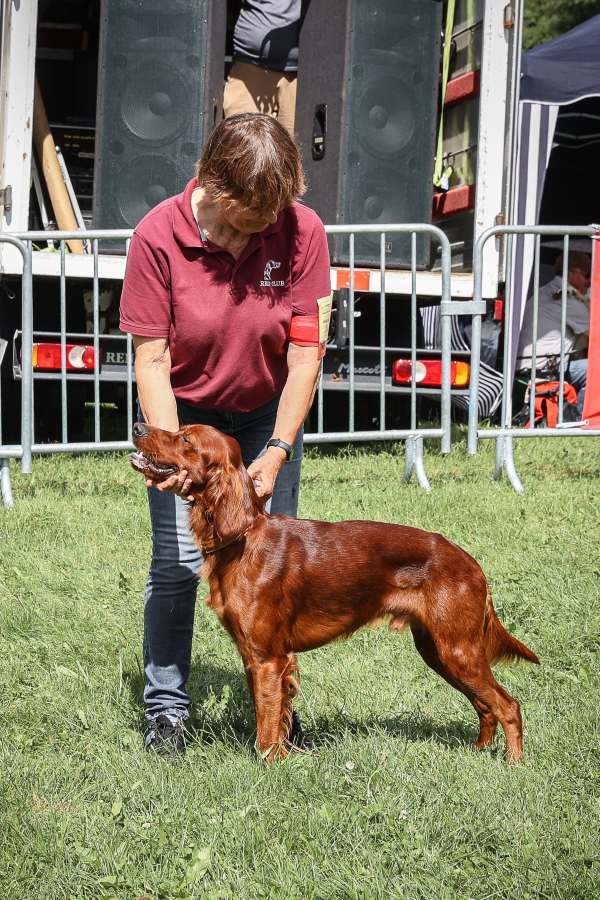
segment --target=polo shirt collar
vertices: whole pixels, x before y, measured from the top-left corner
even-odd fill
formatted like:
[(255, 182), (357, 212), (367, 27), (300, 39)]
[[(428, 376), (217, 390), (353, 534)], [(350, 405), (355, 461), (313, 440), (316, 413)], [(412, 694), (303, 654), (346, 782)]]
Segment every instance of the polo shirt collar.
[[(195, 177), (189, 181), (183, 192), (174, 198), (172, 218), (174, 237), (182, 247), (207, 249), (207, 242), (202, 239), (198, 225), (191, 208), (191, 195), (198, 185)], [(278, 214), (277, 220), (262, 231), (252, 235), (248, 244), (263, 243), (263, 238), (273, 233), (279, 232), (283, 226), (284, 210)]]
[(200, 235), (198, 225), (193, 215), (191, 207), (191, 196), (197, 185), (197, 181), (194, 177), (188, 183), (183, 193), (176, 196), (172, 207), (173, 231), (175, 239), (182, 247), (193, 248), (204, 248), (205, 244)]

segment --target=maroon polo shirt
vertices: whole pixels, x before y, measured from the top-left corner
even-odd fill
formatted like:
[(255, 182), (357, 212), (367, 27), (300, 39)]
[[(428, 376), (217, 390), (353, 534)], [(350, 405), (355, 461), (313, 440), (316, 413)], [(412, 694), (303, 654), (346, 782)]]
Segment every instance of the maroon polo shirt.
[(236, 261), (231, 254), (201, 236), (191, 208), (191, 195), (197, 184), (194, 178), (182, 194), (164, 201), (148, 213), (135, 230), (130, 246), (121, 301), (121, 329), (134, 335), (168, 338), (172, 363), (171, 382), (175, 397), (195, 407), (240, 412), (252, 411), (281, 393), (287, 377), (286, 355), (292, 315), (318, 315), (317, 300), (330, 294), (329, 252), (322, 222), (313, 211), (297, 203), (281, 211), (275, 223), (253, 236)]

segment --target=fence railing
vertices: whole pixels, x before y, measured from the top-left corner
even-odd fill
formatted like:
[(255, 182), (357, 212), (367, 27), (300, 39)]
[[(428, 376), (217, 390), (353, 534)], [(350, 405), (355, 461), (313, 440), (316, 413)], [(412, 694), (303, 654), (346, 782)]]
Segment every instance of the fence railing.
[[(405, 440), (406, 457), (404, 478), (409, 479), (414, 471), (420, 485), (429, 491), (429, 484), (424, 467), (423, 438), (439, 438), (441, 442), (441, 453), (449, 453), (451, 446), (451, 333), (449, 316), (461, 314), (471, 302), (451, 302), (451, 252), (448, 238), (438, 227), (424, 224), (404, 224), (381, 227), (370, 225), (326, 226), (327, 235), (348, 235), (349, 294), (348, 299), (348, 370), (349, 418), (347, 431), (324, 432), (324, 379), (319, 382), (317, 401), (318, 432), (305, 434), (305, 442), (311, 444), (346, 441)], [(406, 234), (411, 236), (411, 304), (410, 308), (411, 336), (410, 427), (402, 429), (386, 429), (386, 398), (391, 379), (386, 375), (386, 355), (389, 351), (386, 345), (386, 235)], [(379, 235), (380, 304), (379, 309), (379, 429), (359, 431), (355, 428), (355, 399), (356, 395), (355, 362), (356, 343), (355, 336), (355, 235)], [(418, 318), (417, 277), (417, 234), (429, 234), (441, 244), (441, 343), (441, 367), (440, 428), (418, 428), (417, 395), (424, 392), (417, 388), (417, 324)]]
[[(442, 453), (449, 453), (451, 445), (451, 333), (450, 316), (477, 312), (482, 305), (472, 301), (451, 301), (451, 254), (448, 238), (439, 228), (425, 224), (387, 225), (384, 229), (374, 226), (329, 226), (326, 230), (329, 235), (347, 235), (349, 282), (348, 305), (348, 342), (345, 350), (348, 360), (348, 430), (326, 431), (324, 425), (324, 382), (320, 381), (317, 398), (317, 431), (305, 434), (306, 444), (353, 441), (405, 440), (406, 449), (405, 480), (415, 473), (420, 486), (430, 490), (424, 465), (423, 438), (439, 438)], [(94, 355), (93, 372), (83, 377), (93, 385), (94, 409), (94, 441), (69, 441), (68, 383), (75, 376), (67, 370), (67, 343), (70, 336), (67, 330), (67, 270), (69, 259), (66, 241), (81, 237), (81, 232), (53, 231), (51, 235), (56, 252), (60, 254), (59, 290), (60, 296), (59, 326), (55, 335), (60, 346), (60, 370), (51, 377), (61, 380), (61, 441), (56, 443), (34, 443), (34, 379), (33, 356), (34, 332), (32, 262), (35, 244), (47, 242), (49, 233), (44, 231), (15, 234), (0, 234), (0, 240), (16, 245), (23, 256), (22, 325), (20, 363), (22, 390), (21, 445), (4, 445), (0, 435), (0, 483), (4, 503), (13, 503), (7, 459), (20, 457), (22, 472), (31, 473), (33, 454), (122, 450), (131, 449), (130, 437), (133, 423), (134, 358), (132, 336), (113, 336), (125, 342), (126, 432), (123, 440), (102, 440), (100, 384), (105, 376), (101, 370), (99, 348), (105, 336), (99, 332), (101, 315), (99, 265), (101, 243), (119, 241), (127, 253), (132, 230), (92, 230), (86, 232), (93, 262), (92, 289), (92, 331), (84, 336), (93, 343)], [(392, 386), (388, 370), (388, 358), (392, 348), (386, 347), (386, 235), (410, 234), (412, 288), (410, 302), (411, 332), (410, 361), (411, 365), (410, 396), (410, 426), (402, 429), (386, 429), (386, 401)], [(379, 235), (379, 331), (379, 363), (379, 429), (356, 430), (355, 401), (362, 388), (356, 381), (355, 298), (355, 274), (356, 268), (355, 235)], [(441, 384), (440, 397), (441, 419), (439, 427), (419, 427), (417, 396), (432, 392), (417, 386), (417, 334), (418, 310), (417, 287), (417, 235), (429, 235), (439, 242), (441, 249)]]
[[(481, 235), (474, 248), (474, 300), (482, 299), (483, 253), (486, 242), (493, 238), (504, 237), (506, 241), (506, 293), (504, 307), (503, 386), (499, 428), (480, 428), (478, 418), (479, 374), (482, 320), (485, 310), (472, 315), (472, 346), (468, 433), (468, 453), (477, 453), (478, 440), (496, 440), (496, 460), (493, 478), (499, 479), (505, 469), (510, 482), (517, 492), (522, 493), (523, 488), (517, 472), (514, 457), (514, 439), (539, 437), (548, 438), (576, 436), (600, 436), (600, 430), (581, 429), (581, 423), (564, 422), (564, 387), (569, 364), (569, 353), (567, 346), (568, 265), (570, 238), (577, 237), (595, 238), (595, 226), (497, 226), (488, 230)], [(555, 301), (560, 303), (560, 343), (554, 378), (549, 368), (548, 357), (538, 352), (539, 332), (541, 236), (562, 237), (563, 262), (560, 295)], [(517, 349), (514, 343), (518, 338), (521, 322), (521, 312), (529, 295), (527, 278), (524, 291), (514, 273), (522, 271), (514, 265), (517, 248), (523, 258), (523, 247), (518, 248), (517, 241), (533, 240), (532, 345), (526, 358), (531, 360), (529, 367), (529, 411), (527, 427), (520, 427), (513, 422), (513, 392)], [(535, 424), (536, 381), (558, 381), (558, 427), (550, 428)], [(521, 300), (523, 306), (515, 304), (517, 297)]]

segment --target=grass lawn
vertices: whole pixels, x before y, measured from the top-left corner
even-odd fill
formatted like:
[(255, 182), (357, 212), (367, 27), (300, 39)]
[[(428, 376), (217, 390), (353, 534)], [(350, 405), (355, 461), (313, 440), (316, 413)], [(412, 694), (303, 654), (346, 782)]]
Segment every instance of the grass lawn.
[(506, 482), (492, 483), (493, 447), (488, 441), (473, 460), (460, 442), (446, 459), (432, 446), (425, 457), (432, 493), (401, 483), (403, 451), (393, 445), (307, 451), (300, 515), (322, 519), (373, 518), (439, 531), (468, 549), (485, 568), (503, 624), (537, 652), (543, 664), (496, 670), (498, 677), (522, 703), (525, 730), (525, 761), (512, 771), (503, 760), (504, 734), (489, 753), (473, 752), (478, 722), (469, 703), (424, 666), (408, 637), (371, 630), (301, 657), (303, 691), (297, 706), (320, 757), (297, 756), (268, 768), (253, 754), (254, 722), (240, 660), (216, 618), (199, 603), (190, 689), (195, 699), (188, 755), (174, 765), (142, 752), (141, 667), (142, 596), (151, 545), (143, 481), (121, 456), (36, 458), (32, 477), (13, 469), (14, 511), (0, 510), (0, 676), (4, 688), (0, 712), (0, 894), (4, 900), (240, 898), (384, 900), (482, 900), (486, 898), (597, 898), (600, 894), (599, 600), (600, 444), (591, 439), (517, 443), (516, 460), (527, 493), (518, 497)]

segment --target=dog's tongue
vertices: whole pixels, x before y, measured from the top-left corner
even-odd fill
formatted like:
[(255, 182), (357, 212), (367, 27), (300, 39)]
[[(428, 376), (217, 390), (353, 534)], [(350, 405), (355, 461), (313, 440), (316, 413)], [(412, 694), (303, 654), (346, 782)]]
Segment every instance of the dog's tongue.
[(134, 469), (138, 470), (143, 472), (148, 471), (149, 467), (148, 461), (145, 457), (140, 454), (136, 453), (132, 453), (129, 458), (130, 463)]

